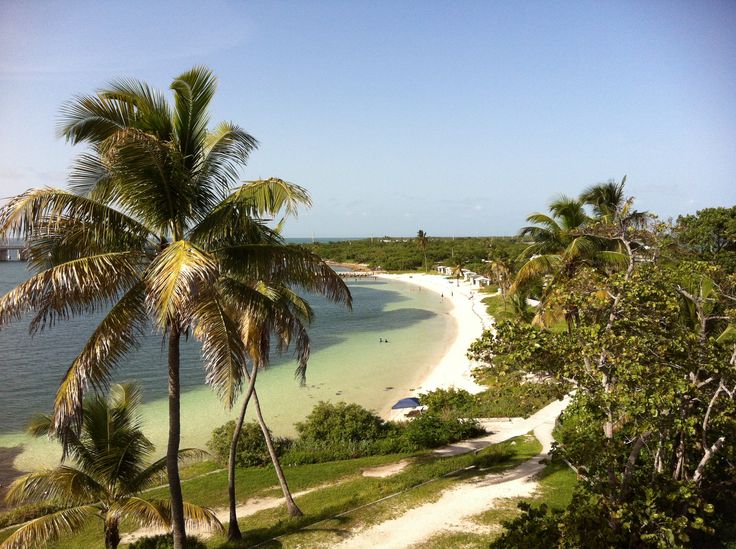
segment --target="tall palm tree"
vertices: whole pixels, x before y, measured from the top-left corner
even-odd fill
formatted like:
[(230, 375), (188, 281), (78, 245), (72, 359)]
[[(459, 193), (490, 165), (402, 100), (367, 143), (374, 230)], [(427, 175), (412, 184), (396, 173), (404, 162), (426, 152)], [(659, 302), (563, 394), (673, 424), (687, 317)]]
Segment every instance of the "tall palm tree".
[(423, 253), (423, 260), (424, 268), (425, 272), (428, 272), (427, 255), (426, 251), (428, 244), (428, 234), (421, 229), (417, 233), (417, 243)]
[[(153, 526), (168, 529), (171, 525), (171, 506), (169, 501), (142, 499), (141, 491), (161, 483), (166, 467), (166, 457), (149, 464), (145, 459), (153, 450), (153, 445), (142, 432), (138, 410), (140, 402), (140, 388), (133, 384), (112, 385), (108, 398), (96, 395), (85, 399), (82, 408), (82, 428), (79, 434), (68, 432), (67, 451), (74, 464), (60, 466), (27, 474), (12, 482), (6, 497), (10, 503), (26, 503), (50, 500), (63, 506), (63, 510), (26, 522), (0, 545), (4, 549), (38, 547), (52, 540), (77, 530), (91, 517), (97, 518), (103, 521), (105, 548), (115, 549), (120, 542), (119, 525), (122, 520), (131, 520), (144, 527)], [(187, 503), (183, 508), (187, 523), (222, 530), (221, 525), (212, 510)], [(52, 427), (53, 418), (41, 415), (34, 419), (29, 431), (36, 436), (47, 436)], [(196, 450), (183, 450), (179, 452), (179, 459), (204, 454)]]
[(105, 315), (62, 379), (54, 404), (53, 429), (62, 435), (66, 448), (70, 434), (81, 427), (82, 396), (87, 387), (104, 388), (124, 356), (137, 345), (150, 324), (167, 339), (169, 430), (167, 465), (175, 549), (182, 549), (185, 537), (184, 511), (177, 460), (180, 435), (180, 339), (190, 332), (201, 341), (207, 382), (230, 404), (244, 379), (246, 357), (240, 329), (242, 318), (230, 315), (226, 303), (247, 299), (257, 293), (247, 286), (260, 279), (321, 293), (338, 302), (350, 302), (348, 287), (318, 256), (298, 246), (291, 246), (258, 215), (266, 203), (280, 203), (288, 213), (309, 199), (304, 189), (273, 178), (239, 185), (238, 177), (257, 141), (237, 125), (226, 121), (209, 130), (209, 107), (217, 84), (210, 70), (197, 66), (172, 81), (173, 105), (142, 81), (120, 80), (93, 95), (76, 97), (63, 110), (59, 133), (73, 144), (87, 143), (90, 150), (79, 155), (71, 171), (69, 191), (51, 188), (32, 189), (10, 201), (0, 212), (0, 236), (18, 236), (29, 241), (29, 263), (38, 273), (0, 299), (0, 326), (33, 310), (32, 333), (70, 317), (99, 312)]
[(624, 190), (626, 179), (625, 175), (619, 184), (612, 179), (605, 183), (600, 183), (586, 188), (581, 194), (579, 200), (585, 204), (591, 206), (595, 217), (600, 220), (607, 219), (610, 221), (617, 211), (620, 211), (626, 201)]
[(532, 238), (532, 242), (522, 253), (520, 257), (527, 260), (517, 273), (512, 290), (513, 291), (535, 279), (550, 275), (572, 275), (580, 264), (593, 257), (596, 251), (595, 242), (580, 232), (589, 219), (585, 212), (583, 203), (565, 196), (561, 196), (549, 205), (550, 214), (534, 213), (527, 217), (527, 221), (534, 224), (520, 229), (520, 236)]
[(240, 540), (242, 536), (237, 519), (237, 504), (235, 490), (236, 462), (236, 451), (250, 398), (253, 398), (258, 422), (264, 436), (268, 451), (284, 496), (290, 516), (298, 516), (302, 515), (291, 494), (284, 474), (274, 448), (272, 439), (261, 410), (255, 386), (258, 371), (266, 367), (269, 361), (270, 341), (275, 337), (281, 351), (287, 349), (293, 340), (297, 357), (297, 377), (303, 378), (310, 351), (310, 343), (306, 328), (313, 318), (313, 312), (307, 301), (286, 287), (269, 287), (260, 281), (254, 288), (259, 293), (259, 299), (248, 299), (248, 312), (242, 325), (243, 339), (246, 343), (246, 352), (252, 363), (252, 367), (243, 372), (248, 380), (248, 385), (234, 430), (229, 452), (228, 465), (229, 524), (228, 531), (228, 540)]
[(495, 259), (486, 264), (485, 270), (485, 274), (498, 285), (505, 307), (509, 290), (513, 282), (511, 271), (508, 262), (500, 259)]

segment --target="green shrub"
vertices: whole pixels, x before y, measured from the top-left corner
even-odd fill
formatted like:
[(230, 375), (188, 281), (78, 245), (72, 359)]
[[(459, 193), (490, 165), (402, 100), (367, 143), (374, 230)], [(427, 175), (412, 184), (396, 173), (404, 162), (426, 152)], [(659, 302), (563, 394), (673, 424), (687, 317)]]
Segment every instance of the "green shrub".
[(469, 417), (473, 415), (475, 407), (475, 398), (467, 390), (454, 388), (446, 389), (441, 388), (426, 393), (420, 394), (420, 402), (425, 405), (430, 413), (451, 414), (457, 416)]
[(465, 439), (477, 437), (485, 433), (475, 420), (469, 419), (467, 420), (443, 417), (438, 414), (427, 412), (411, 421), (407, 422), (403, 428), (402, 436), (407, 446), (414, 446), (418, 448), (434, 448)]
[[(262, 466), (270, 463), (270, 458), (260, 426), (255, 422), (244, 423), (238, 442), (236, 453), (236, 465), (240, 467)], [(223, 466), (227, 464), (229, 455), (230, 447), (235, 427), (235, 421), (230, 421), (212, 431), (211, 440), (206, 444), (217, 461)], [(291, 443), (289, 439), (272, 437), (277, 455), (281, 455)]]
[(303, 422), (296, 423), (296, 428), (302, 440), (329, 443), (356, 442), (375, 440), (387, 436), (387, 425), (378, 415), (356, 404), (341, 402), (335, 404), (321, 401), (313, 409)]
[[(171, 534), (163, 534), (165, 535), (160, 535), (142, 538), (136, 541), (128, 546), (129, 549), (169, 549), (173, 548), (173, 538)], [(187, 536), (186, 540), (184, 545), (185, 549), (206, 549), (206, 545), (197, 538), (193, 536)]]

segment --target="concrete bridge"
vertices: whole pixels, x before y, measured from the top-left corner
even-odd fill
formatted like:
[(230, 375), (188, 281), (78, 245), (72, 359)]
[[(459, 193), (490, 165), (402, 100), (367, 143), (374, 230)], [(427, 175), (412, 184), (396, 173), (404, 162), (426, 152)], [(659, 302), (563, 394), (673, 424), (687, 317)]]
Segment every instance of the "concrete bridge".
[(26, 261), (26, 247), (24, 243), (20, 242), (4, 241), (0, 241), (0, 261)]

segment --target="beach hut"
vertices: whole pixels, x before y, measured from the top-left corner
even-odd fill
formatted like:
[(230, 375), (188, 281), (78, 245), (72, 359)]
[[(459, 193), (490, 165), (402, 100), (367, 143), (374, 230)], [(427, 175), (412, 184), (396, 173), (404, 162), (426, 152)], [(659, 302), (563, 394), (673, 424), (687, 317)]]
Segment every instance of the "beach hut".
[(415, 397), (409, 397), (398, 400), (392, 407), (393, 410), (414, 408), (418, 408), (421, 405), (419, 399)]

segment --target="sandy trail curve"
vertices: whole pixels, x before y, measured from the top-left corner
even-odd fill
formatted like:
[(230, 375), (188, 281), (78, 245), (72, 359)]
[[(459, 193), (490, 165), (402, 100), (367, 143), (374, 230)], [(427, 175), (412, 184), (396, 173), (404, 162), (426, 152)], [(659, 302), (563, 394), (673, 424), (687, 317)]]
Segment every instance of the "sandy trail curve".
[[(487, 445), (532, 431), (543, 447), (542, 453), (512, 469), (500, 474), (494, 474), (464, 482), (457, 486), (444, 492), (438, 501), (410, 509), (403, 515), (358, 532), (335, 547), (343, 549), (361, 549), (367, 547), (389, 549), (396, 549), (412, 547), (439, 533), (477, 531), (480, 527), (469, 519), (491, 508), (499, 499), (532, 496), (538, 486), (534, 478), (546, 466), (539, 461), (548, 455), (553, 440), (552, 433), (556, 419), (567, 403), (568, 399), (552, 403), (527, 419), (514, 422), (514, 426), (486, 438)], [(458, 450), (446, 455), (473, 451), (474, 447), (454, 445)]]

